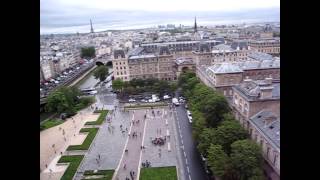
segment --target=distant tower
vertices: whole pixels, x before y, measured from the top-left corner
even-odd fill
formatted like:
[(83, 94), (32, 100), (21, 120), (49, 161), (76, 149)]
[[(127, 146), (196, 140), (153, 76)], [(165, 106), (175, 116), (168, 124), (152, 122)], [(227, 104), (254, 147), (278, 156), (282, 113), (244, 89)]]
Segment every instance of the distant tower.
[(195, 18), (194, 31), (195, 34), (197, 32), (197, 28), (196, 17)]
[(91, 19), (90, 18), (91, 31), (91, 33), (95, 33), (94, 32)]

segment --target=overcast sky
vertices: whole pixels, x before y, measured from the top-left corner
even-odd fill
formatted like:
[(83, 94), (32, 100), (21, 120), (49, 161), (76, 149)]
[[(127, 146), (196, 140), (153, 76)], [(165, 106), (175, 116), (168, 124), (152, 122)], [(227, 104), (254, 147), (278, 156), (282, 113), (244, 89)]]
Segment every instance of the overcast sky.
[[(205, 17), (206, 13), (215, 14), (231, 14), (237, 12), (248, 12), (253, 10), (266, 9), (277, 9), (278, 16), (280, 16), (279, 10), (280, 4), (280, 0), (40, 0), (40, 26), (42, 30), (52, 28), (63, 27), (80, 26), (88, 23), (88, 19), (92, 18), (94, 23), (107, 23), (105, 21), (116, 23), (116, 22), (123, 23), (125, 19), (130, 19), (131, 21), (135, 18), (140, 21), (145, 19), (144, 17), (148, 18), (148, 16), (153, 18), (163, 16), (167, 19), (171, 16), (177, 16), (189, 18), (195, 15), (201, 14), (200, 16)], [(251, 13), (253, 18), (257, 15)], [(257, 11), (255, 13), (260, 14)], [(268, 13), (264, 11), (263, 13)]]

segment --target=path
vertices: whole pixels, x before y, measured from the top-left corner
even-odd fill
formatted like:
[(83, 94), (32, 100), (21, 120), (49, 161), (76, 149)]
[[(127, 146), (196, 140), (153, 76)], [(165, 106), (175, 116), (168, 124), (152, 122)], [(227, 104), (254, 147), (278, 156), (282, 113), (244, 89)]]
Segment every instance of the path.
[[(122, 180), (126, 178), (126, 177), (130, 178), (130, 171), (134, 171), (135, 175), (134, 176), (136, 180), (136, 178), (140, 163), (140, 157), (142, 152), (141, 149), (144, 132), (145, 125), (147, 120), (144, 120), (144, 116), (146, 112), (146, 110), (134, 110), (132, 120), (136, 122), (138, 120), (139, 120), (139, 124), (135, 123), (134, 126), (132, 122), (130, 127), (129, 134), (125, 148), (128, 150), (127, 154), (124, 150), (122, 156), (122, 157), (118, 166), (115, 172), (114, 178), (112, 179), (117, 180), (117, 179)], [(135, 137), (131, 136), (135, 133), (138, 135)], [(126, 169), (123, 168), (126, 163)]]

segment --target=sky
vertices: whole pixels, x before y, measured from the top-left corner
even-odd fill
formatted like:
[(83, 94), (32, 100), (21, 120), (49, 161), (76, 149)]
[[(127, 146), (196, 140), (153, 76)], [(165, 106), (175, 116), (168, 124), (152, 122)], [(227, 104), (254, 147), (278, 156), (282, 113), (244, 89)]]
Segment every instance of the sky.
[(135, 27), (167, 22), (170, 23), (192, 23), (194, 15), (198, 17), (199, 21), (210, 23), (211, 19), (216, 22), (221, 22), (241, 19), (247, 21), (260, 18), (264, 18), (272, 20), (277, 19), (280, 21), (280, 0), (40, 0), (40, 33), (58, 33), (64, 31), (87, 31), (88, 26), (90, 19), (92, 19), (96, 29), (113, 28)]

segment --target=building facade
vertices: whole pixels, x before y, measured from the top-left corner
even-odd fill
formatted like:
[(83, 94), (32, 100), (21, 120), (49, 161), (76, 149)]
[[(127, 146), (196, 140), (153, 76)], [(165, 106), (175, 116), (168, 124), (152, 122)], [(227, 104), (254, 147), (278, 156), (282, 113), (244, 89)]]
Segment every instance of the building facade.
[(266, 39), (264, 40), (253, 40), (249, 41), (249, 45), (253, 51), (260, 52), (269, 54), (277, 56), (280, 56), (280, 40), (278, 39)]

